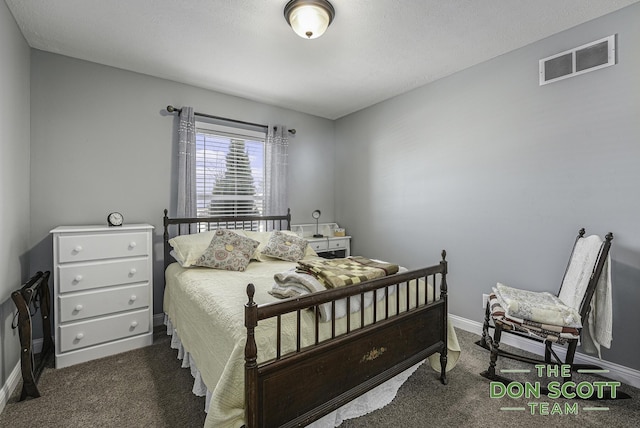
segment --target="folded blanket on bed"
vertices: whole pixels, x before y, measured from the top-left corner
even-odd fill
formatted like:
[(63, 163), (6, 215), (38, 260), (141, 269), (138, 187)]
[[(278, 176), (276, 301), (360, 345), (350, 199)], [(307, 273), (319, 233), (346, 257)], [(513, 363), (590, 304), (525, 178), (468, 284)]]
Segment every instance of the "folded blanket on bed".
[[(293, 269), (287, 271), (275, 274), (273, 288), (267, 292), (273, 296), (279, 298), (287, 298), (296, 297), (328, 289), (312, 275), (297, 271), (294, 267)], [(333, 318), (338, 319), (346, 316), (347, 310), (347, 298), (335, 301), (335, 306), (332, 313), (332, 307), (331, 303), (327, 303), (318, 305), (318, 314), (322, 322), (331, 321)], [(373, 303), (373, 292), (366, 292), (363, 301), (359, 298), (354, 298), (350, 299), (350, 313), (358, 312), (363, 304), (365, 308), (369, 306)], [(384, 289), (376, 291), (376, 302), (385, 297)], [(389, 295), (393, 294), (396, 287), (389, 287)]]
[[(267, 291), (273, 296), (279, 298), (291, 298), (319, 291), (323, 291), (329, 288), (315, 276), (305, 271), (300, 271), (297, 267), (274, 275), (274, 283), (271, 290)], [(347, 298), (335, 301), (334, 315), (332, 312), (332, 307), (331, 303), (322, 304), (318, 306), (318, 313), (321, 321), (326, 322), (334, 318), (338, 319), (346, 316), (347, 310)], [(361, 257), (353, 257), (360, 266), (375, 266), (377, 270), (376, 275), (385, 276), (379, 272), (391, 272), (396, 273), (401, 270), (406, 271), (405, 267), (400, 270), (399, 266), (387, 263), (372, 260)], [(364, 294), (363, 299), (354, 297), (350, 299), (349, 310), (352, 313), (359, 311), (362, 307), (369, 307), (374, 301), (374, 292), (368, 292)], [(378, 289), (375, 294), (375, 301), (379, 301), (385, 297), (385, 293), (384, 289)], [(334, 259), (330, 260), (320, 260), (318, 265), (324, 266), (326, 261), (332, 261), (341, 260), (338, 264), (342, 265), (344, 260), (352, 260), (350, 259)], [(388, 287), (388, 292), (389, 296), (395, 292), (395, 287)]]
[(298, 272), (305, 273), (313, 276), (324, 285), (328, 288), (334, 288), (351, 285), (397, 273), (399, 268), (398, 265), (394, 264), (371, 260), (360, 256), (337, 259), (305, 260), (298, 261)]
[(315, 292), (326, 290), (326, 287), (322, 284), (313, 276), (307, 273), (299, 272), (294, 268), (293, 269), (283, 272), (275, 274), (274, 279), (275, 283), (272, 289), (268, 292), (275, 297), (282, 298), (298, 297), (298, 296)]

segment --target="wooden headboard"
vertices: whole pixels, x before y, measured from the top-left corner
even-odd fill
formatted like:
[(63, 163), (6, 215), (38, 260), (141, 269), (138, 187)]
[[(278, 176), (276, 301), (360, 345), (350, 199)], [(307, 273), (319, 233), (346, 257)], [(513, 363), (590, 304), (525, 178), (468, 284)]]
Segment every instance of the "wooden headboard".
[(291, 230), (291, 214), (289, 208), (285, 215), (262, 216), (214, 217), (182, 218), (168, 218), (168, 209), (165, 209), (163, 219), (164, 231), (163, 235), (164, 247), (164, 265), (165, 269), (173, 261), (173, 257), (170, 255), (171, 247), (168, 241), (175, 236), (198, 233), (211, 230), (222, 229), (238, 229), (256, 231), (287, 230)]

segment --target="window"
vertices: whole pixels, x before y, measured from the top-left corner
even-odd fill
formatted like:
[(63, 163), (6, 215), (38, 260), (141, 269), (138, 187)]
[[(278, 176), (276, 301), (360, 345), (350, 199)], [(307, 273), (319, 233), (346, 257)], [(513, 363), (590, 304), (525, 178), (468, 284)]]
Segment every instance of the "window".
[(239, 216), (246, 215), (260, 215), (264, 214), (265, 198), (265, 133), (261, 132), (199, 122), (196, 122), (196, 173), (197, 217)]

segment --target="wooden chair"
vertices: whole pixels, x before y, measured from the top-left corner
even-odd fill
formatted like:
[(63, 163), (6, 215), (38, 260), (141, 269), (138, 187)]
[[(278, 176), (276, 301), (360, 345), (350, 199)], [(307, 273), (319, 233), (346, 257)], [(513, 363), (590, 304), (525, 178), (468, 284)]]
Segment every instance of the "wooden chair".
[[(482, 338), (476, 343), (490, 351), (490, 363), (487, 371), (480, 374), (486, 378), (508, 384), (511, 380), (496, 373), (496, 363), (499, 356), (535, 364), (556, 365), (570, 365), (573, 372), (579, 369), (600, 369), (596, 366), (574, 364), (574, 357), (582, 332), (582, 326), (587, 321), (591, 306), (591, 302), (606, 264), (613, 236), (610, 232), (603, 240), (595, 235), (585, 238), (585, 230), (581, 228), (575, 242), (558, 294), (554, 296), (549, 293), (537, 293), (513, 289), (495, 288), (486, 306)], [(544, 343), (544, 359), (527, 357), (500, 349), (500, 344), (502, 333), (514, 334), (522, 338)], [(537, 314), (536, 319), (515, 316), (503, 307), (515, 308), (518, 313)], [(564, 360), (559, 357), (552, 347), (566, 344), (567, 348)], [(512, 296), (529, 297), (520, 302), (511, 300), (506, 305), (503, 297), (505, 293)], [(579, 318), (577, 325), (566, 322), (557, 323), (558, 318), (571, 319), (572, 315)], [(538, 298), (548, 303), (538, 308)], [(562, 316), (555, 316), (551, 311), (562, 311)], [(571, 380), (570, 376), (563, 378), (563, 382)], [(494, 329), (493, 338), (490, 334), (489, 329)], [(547, 313), (552, 315), (546, 323)], [(553, 307), (553, 302), (557, 302), (558, 307)], [(543, 314), (545, 319), (540, 319)]]

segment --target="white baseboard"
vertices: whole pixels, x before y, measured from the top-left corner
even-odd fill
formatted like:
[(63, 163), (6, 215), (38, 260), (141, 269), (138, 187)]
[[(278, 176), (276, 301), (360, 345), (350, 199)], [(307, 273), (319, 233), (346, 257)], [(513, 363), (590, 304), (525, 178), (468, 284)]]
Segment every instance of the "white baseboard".
[(16, 365), (9, 375), (5, 383), (0, 390), (0, 413), (3, 411), (9, 399), (21, 380), (21, 365), (19, 360)]
[[(21, 368), (21, 363), (19, 360), (16, 365), (10, 374), (5, 383), (0, 390), (0, 413), (3, 411), (5, 406), (11, 395), (21, 380), (22, 375)], [(43, 339), (36, 339), (32, 341), (33, 345), (33, 353), (37, 354), (42, 350)]]
[[(611, 362), (605, 360), (601, 360), (595, 357), (576, 352), (574, 359), (575, 363), (596, 365), (610, 372), (603, 376), (623, 382), (636, 388), (640, 388), (640, 371)], [(514, 335), (503, 335), (501, 342), (514, 347), (540, 355), (544, 354), (544, 345), (541, 343), (521, 338)], [(482, 323), (466, 319), (455, 315), (449, 314), (449, 319), (453, 326), (469, 332), (482, 335)], [(566, 354), (566, 350), (561, 347), (555, 350), (562, 359)]]

